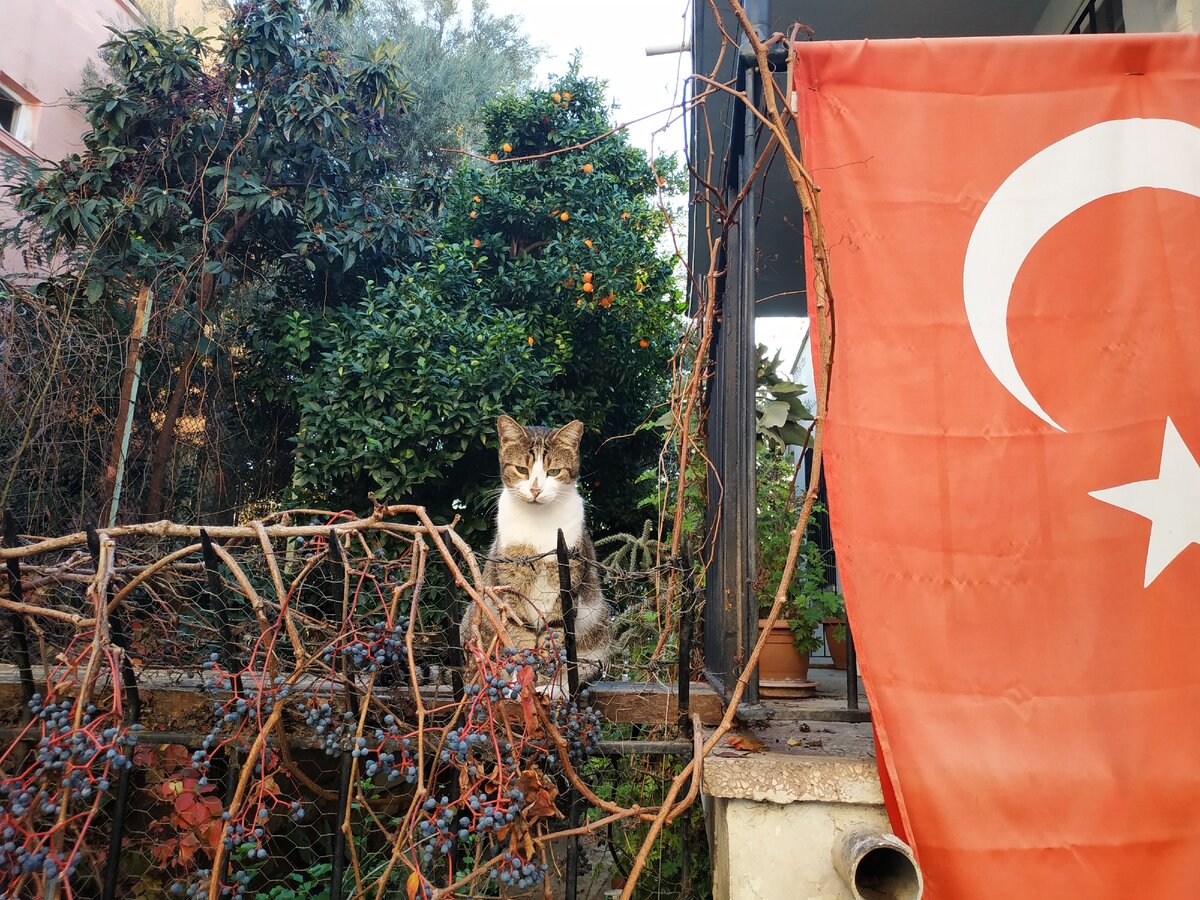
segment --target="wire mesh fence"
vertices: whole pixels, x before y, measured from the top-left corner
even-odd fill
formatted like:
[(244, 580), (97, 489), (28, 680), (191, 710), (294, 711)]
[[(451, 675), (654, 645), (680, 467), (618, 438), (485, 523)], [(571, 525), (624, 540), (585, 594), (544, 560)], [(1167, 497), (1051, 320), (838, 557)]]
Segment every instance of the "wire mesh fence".
[[(476, 557), (451, 526), (434, 525), (420, 508), (393, 505), (362, 519), (306, 509), (234, 526), (205, 529), (162, 522), (34, 541), (19, 539), (11, 517), (6, 521), (3, 608), (12, 634), (0, 680), (0, 897), (311, 897), (574, 896), (582, 873), (620, 883), (620, 865), (594, 863), (597, 847), (625, 864), (664, 802), (667, 781), (678, 776), (678, 741), (645, 757), (659, 775), (621, 773), (630, 763), (601, 755), (601, 718), (586, 696), (562, 690), (560, 673), (572, 664), (560, 634), (548, 627), (535, 646), (517, 650), (505, 637), (508, 612), (502, 591), (484, 585)], [(610, 569), (633, 620), (663, 569)], [(467, 603), (479, 603), (499, 636), (488, 646), (457, 647), (458, 621)], [(606, 726), (609, 738), (663, 738), (678, 734), (672, 722), (654, 729)], [(682, 874), (667, 866), (674, 897)]]

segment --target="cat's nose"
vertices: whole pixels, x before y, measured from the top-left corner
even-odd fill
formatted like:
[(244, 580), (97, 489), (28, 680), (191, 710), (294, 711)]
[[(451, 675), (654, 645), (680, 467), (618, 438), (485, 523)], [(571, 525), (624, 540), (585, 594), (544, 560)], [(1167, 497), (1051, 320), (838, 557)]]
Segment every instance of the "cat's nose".
[(536, 499), (540, 494), (542, 490), (535, 481), (530, 486), (529, 490), (532, 497)]

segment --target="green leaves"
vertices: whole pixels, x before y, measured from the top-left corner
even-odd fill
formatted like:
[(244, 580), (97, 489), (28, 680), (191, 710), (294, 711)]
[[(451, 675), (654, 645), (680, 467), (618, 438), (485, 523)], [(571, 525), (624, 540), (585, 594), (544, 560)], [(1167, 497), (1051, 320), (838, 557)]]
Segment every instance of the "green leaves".
[[(586, 155), (575, 152), (502, 165), (465, 164), (450, 178), (438, 234), (425, 258), (394, 270), (388, 283), (371, 287), (360, 305), (333, 311), (319, 321), (295, 320), (256, 356), (266, 359), (290, 358), (286, 368), (300, 413), (293, 487), (301, 499), (362, 507), (367, 490), (383, 501), (417, 500), (450, 515), (450, 499), (464, 499), (470, 528), (486, 529), (488, 496), (494, 489), (494, 420), (502, 411), (531, 422), (555, 423), (578, 417), (587, 423), (593, 447), (601, 436), (636, 434), (608, 445), (588, 463), (604, 475), (604, 488), (592, 493), (594, 514), (603, 526), (638, 521), (636, 478), (657, 453), (657, 441), (637, 427), (665, 396), (667, 357), (675, 345), (679, 302), (669, 263), (655, 247), (663, 225), (653, 206), (655, 185), (646, 157), (616, 134), (589, 145)], [(542, 118), (557, 117), (559, 134), (573, 127), (586, 140), (611, 131), (601, 92), (593, 83), (573, 75), (555, 90), (506, 95), (487, 108), (484, 118), (499, 140), (498, 154), (535, 156), (548, 150)], [(330, 236), (314, 233), (304, 239), (323, 244)]]
[[(757, 348), (756, 431), (760, 444), (771, 445), (776, 452), (781, 452), (788, 445), (807, 447), (810, 437), (809, 427), (804, 424), (813, 420), (813, 414), (802, 399), (807, 389), (804, 385), (788, 380), (778, 380), (779, 354), (772, 358), (768, 357), (766, 348), (760, 344)], [(808, 340), (806, 334), (801, 346), (802, 351)]]
[[(791, 459), (769, 447), (761, 446), (757, 452), (757, 573), (753, 583), (763, 610), (771, 606), (781, 579), (799, 509), (796, 480), (797, 471)], [(788, 589), (784, 618), (788, 620), (798, 652), (807, 653), (819, 648), (822, 641), (814, 636), (814, 629), (825, 617), (838, 616), (843, 612), (842, 597), (827, 583), (830, 574), (822, 551), (815, 538), (812, 519), (800, 548), (800, 557)], [(813, 513), (823, 511), (818, 506)]]

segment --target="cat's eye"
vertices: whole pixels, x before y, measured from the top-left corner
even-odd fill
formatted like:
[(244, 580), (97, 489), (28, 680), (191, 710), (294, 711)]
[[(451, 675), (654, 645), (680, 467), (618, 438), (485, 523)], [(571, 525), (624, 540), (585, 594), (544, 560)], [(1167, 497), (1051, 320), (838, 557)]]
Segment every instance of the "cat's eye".
[(546, 474), (550, 477), (556, 477), (564, 471), (561, 468), (549, 469)]
[(523, 477), (528, 476), (529, 472), (528, 468), (523, 466), (514, 466), (519, 475)]

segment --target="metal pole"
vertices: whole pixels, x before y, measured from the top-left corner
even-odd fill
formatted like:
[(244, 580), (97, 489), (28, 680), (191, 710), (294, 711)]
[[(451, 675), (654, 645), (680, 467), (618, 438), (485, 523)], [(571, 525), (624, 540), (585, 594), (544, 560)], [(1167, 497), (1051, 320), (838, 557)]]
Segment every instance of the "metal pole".
[(847, 621), (846, 630), (847, 664), (846, 670), (847, 674), (847, 709), (854, 710), (859, 710), (858, 671), (856, 652), (852, 632), (849, 624)]
[[(218, 570), (218, 558), (207, 530), (202, 528), (200, 532), (202, 555), (210, 601), (210, 607), (217, 621), (217, 626), (222, 642), (227, 670), (237, 674), (231, 681), (231, 688), (235, 699), (244, 699), (245, 695), (242, 671), (243, 667), (238, 659), (237, 649), (229, 619), (229, 608), (221, 596), (221, 583)], [(240, 753), (235, 749), (231, 748), (226, 751), (227, 763), (223, 804), (228, 807), (235, 793), (240, 767)], [(232, 854), (225, 854), (222, 869), (218, 877), (223, 885), (227, 879)]]
[(567, 659), (568, 693), (572, 700), (577, 696), (579, 687), (579, 671), (576, 640), (576, 619), (568, 551), (563, 531), (559, 528), (557, 539), (557, 556), (560, 592), (560, 600), (564, 626), (564, 640)]
[[(567, 658), (567, 679), (569, 700), (574, 703), (579, 691), (579, 670), (575, 629), (576, 621), (568, 551), (563, 531), (559, 528), (557, 536), (557, 556), (561, 609), (564, 626), (564, 640)], [(568, 841), (564, 881), (564, 900), (576, 900), (578, 889), (578, 878), (580, 847), (578, 837), (573, 835)], [(570, 830), (578, 827), (582, 813), (579, 792), (571, 786), (566, 793), (567, 809), (566, 829)]]
[(332, 867), (330, 875), (329, 900), (343, 900), (343, 884), (346, 860), (346, 835), (343, 827), (350, 799), (352, 768), (352, 758), (350, 753), (343, 751), (340, 759), (339, 778), (332, 859)]
[[(23, 616), (13, 611), (9, 615), (14, 641), (14, 651), (25, 701), (20, 714), (20, 722), (27, 723), (33, 715), (29, 705), (35, 692), (32, 671), (27, 627)], [(10, 557), (6, 563), (11, 598), (16, 603), (24, 603), (19, 557)], [(3, 545), (9, 548), (17, 548), (20, 544), (15, 518), (11, 510), (6, 508), (3, 519)]]
[(677, 656), (677, 703), (680, 724), (686, 727), (690, 722), (690, 668), (695, 597), (694, 565), (690, 543), (685, 543), (683, 550), (683, 577), (686, 588), (682, 593)]
[[(349, 804), (354, 765), (351, 753), (343, 749), (340, 759), (338, 793), (330, 881), (330, 900), (342, 900), (346, 858), (346, 835), (343, 828)], [(347, 626), (350, 613), (349, 605), (350, 601), (349, 569), (335, 530), (330, 528), (328, 534), (328, 554), (342, 583), (342, 601), (340, 607), (339, 632)], [(342, 676), (346, 686), (348, 704), (357, 719), (361, 708), (358, 693), (346, 659), (342, 657), (340, 664)]]
[[(120, 770), (113, 808), (108, 855), (106, 859), (102, 892), (102, 900), (116, 900), (124, 830), (131, 786), (132, 766), (127, 764)], [(123, 721), (128, 725), (140, 723), (141, 705), (136, 676), (129, 658), (131, 643), (126, 617), (119, 609), (112, 618), (112, 640), (121, 650), (121, 678), (125, 690), (127, 704)], [(99, 535), (92, 526), (87, 531), (87, 544), (95, 569), (99, 573), (100, 557), (100, 546)], [(127, 761), (132, 760), (133, 747), (126, 747), (123, 755)], [(111, 597), (111, 585), (107, 591), (106, 604)]]

